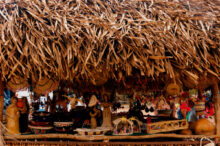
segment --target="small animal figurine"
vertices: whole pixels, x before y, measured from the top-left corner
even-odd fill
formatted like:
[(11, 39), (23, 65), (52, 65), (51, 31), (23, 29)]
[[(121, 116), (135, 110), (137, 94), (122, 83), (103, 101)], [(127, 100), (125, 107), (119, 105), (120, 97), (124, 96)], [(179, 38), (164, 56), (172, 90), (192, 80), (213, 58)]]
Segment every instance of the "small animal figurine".
[(63, 95), (65, 98), (66, 96), (69, 101), (71, 105), (71, 109), (75, 109), (76, 107), (77, 102), (81, 102), (83, 105), (83, 101), (79, 99), (75, 96), (74, 97), (70, 97), (65, 95)]

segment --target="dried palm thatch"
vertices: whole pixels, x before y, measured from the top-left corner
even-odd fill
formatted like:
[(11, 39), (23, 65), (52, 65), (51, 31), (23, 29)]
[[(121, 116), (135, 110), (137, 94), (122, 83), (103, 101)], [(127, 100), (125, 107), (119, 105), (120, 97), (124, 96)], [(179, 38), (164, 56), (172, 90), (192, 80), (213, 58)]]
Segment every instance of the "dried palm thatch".
[[(56, 77), (57, 79), (70, 80), (77, 78), (88, 80), (92, 83), (96, 84), (97, 79), (114, 77), (116, 72), (125, 71), (126, 75), (130, 75), (133, 68), (140, 70), (143, 76), (156, 77), (163, 73), (169, 74), (170, 78), (175, 78), (176, 72), (187, 80), (195, 82), (199, 75), (206, 71), (219, 78), (220, 66), (220, 6), (219, 2), (204, 0), (191, 0), (187, 1), (175, 0), (171, 1), (165, 0), (66, 0), (19, 0), (17, 1), (6, 1), (0, 2), (0, 72), (6, 80), (13, 76), (28, 77), (33, 76), (40, 80), (44, 76), (49, 78)], [(103, 76), (99, 73), (104, 70)]]

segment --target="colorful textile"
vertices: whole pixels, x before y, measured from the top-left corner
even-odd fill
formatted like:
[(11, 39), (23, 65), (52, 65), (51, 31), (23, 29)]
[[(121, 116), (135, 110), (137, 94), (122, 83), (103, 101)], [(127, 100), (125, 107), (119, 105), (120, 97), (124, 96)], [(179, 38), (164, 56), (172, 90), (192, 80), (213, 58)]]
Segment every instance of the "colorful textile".
[(215, 112), (214, 108), (214, 104), (210, 102), (209, 103), (209, 107), (207, 106), (206, 105), (205, 116), (207, 119), (209, 116), (213, 116)]
[(188, 112), (192, 109), (189, 107), (188, 106), (186, 102), (183, 102), (180, 106), (181, 110), (185, 110), (184, 109)]
[(197, 121), (196, 110), (195, 112), (195, 107), (194, 107), (187, 113), (187, 117), (186, 118), (188, 122), (196, 122)]

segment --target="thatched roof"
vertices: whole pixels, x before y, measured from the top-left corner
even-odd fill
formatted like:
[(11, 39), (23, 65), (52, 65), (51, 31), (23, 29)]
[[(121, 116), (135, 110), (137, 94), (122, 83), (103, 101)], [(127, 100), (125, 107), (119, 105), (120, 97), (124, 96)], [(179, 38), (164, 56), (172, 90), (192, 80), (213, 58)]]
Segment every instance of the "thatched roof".
[(199, 74), (206, 72), (219, 77), (220, 67), (220, 8), (218, 2), (206, 0), (175, 0), (171, 1), (165, 0), (62, 0), (19, 0), (16, 2), (0, 2), (0, 11), (0, 71), (5, 79), (8, 80), (13, 76), (30, 77), (40, 78), (44, 76), (66, 80), (72, 80), (76, 78), (95, 80), (97, 75), (104, 76), (106, 78), (114, 78), (118, 71), (123, 71), (125, 75), (130, 75), (134, 68), (140, 70), (143, 75), (151, 77), (157, 77), (161, 74), (167, 74), (172, 78), (179, 76), (193, 82), (198, 79)]

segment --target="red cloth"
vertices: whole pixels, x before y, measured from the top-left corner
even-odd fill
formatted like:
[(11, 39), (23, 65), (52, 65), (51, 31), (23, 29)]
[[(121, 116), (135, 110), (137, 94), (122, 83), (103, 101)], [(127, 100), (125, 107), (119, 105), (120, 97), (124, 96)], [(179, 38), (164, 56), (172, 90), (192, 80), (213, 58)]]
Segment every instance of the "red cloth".
[(191, 108), (187, 106), (189, 105), (185, 102), (183, 102), (180, 106), (181, 110), (186, 109), (187, 113), (188, 112), (192, 109)]
[(151, 122), (151, 117), (147, 117), (147, 124), (150, 124)]
[(215, 112), (214, 107), (214, 105), (210, 103), (211, 104), (209, 109), (207, 106), (205, 112), (206, 113), (206, 117), (213, 116)]

